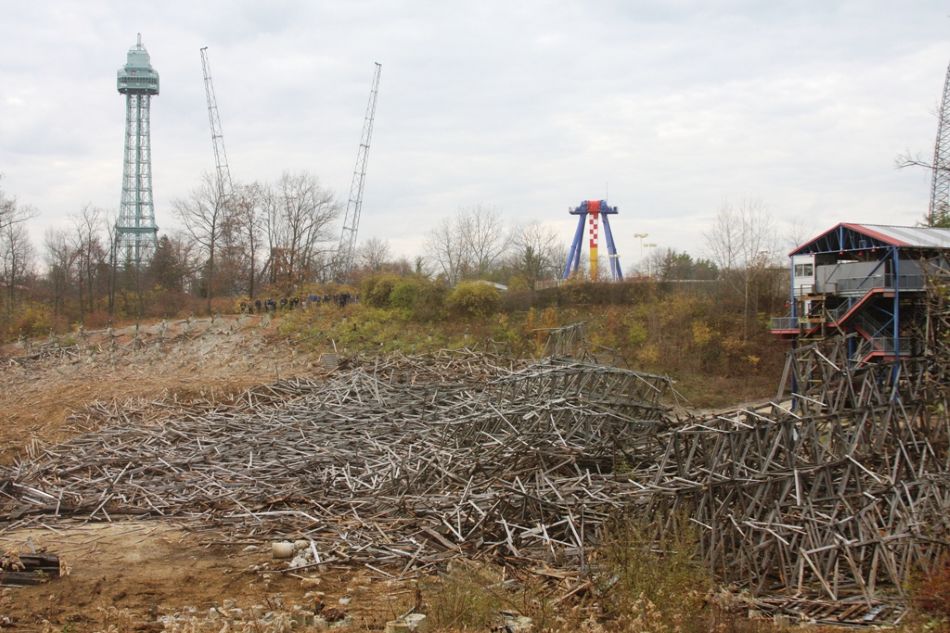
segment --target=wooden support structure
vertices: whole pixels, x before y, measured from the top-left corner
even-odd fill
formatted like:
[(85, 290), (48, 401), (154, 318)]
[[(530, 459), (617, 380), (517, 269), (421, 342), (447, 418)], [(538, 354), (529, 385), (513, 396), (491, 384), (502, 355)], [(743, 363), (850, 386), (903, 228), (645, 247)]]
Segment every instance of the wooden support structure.
[[(950, 323), (944, 292), (933, 292), (926, 357), (856, 367), (846, 362), (847, 337), (797, 349), (790, 356), (777, 401), (717, 414), (675, 414), (665, 403), (674, 392), (669, 378), (569, 359), (518, 361), (470, 350), (356, 360), (321, 380), (294, 379), (252, 389), (229, 405), (198, 407), (163, 402), (161, 415), (146, 422), (125, 406), (103, 404), (87, 411), (98, 430), (54, 446), (39, 447), (15, 466), (0, 468), (0, 523), (4, 529), (72, 519), (109, 521), (121, 516), (177, 518), (220, 539), (239, 541), (285, 537), (310, 539), (320, 558), (314, 565), (349, 563), (400, 575), (435, 568), (460, 555), (525, 568), (582, 568), (612, 518), (624, 516), (653, 527), (658, 535), (678, 528), (684, 515), (698, 531), (701, 555), (714, 574), (772, 606), (784, 604), (834, 615), (898, 614), (908, 578), (930, 569), (950, 545), (950, 436), (947, 339)], [(565, 348), (577, 348), (576, 331), (564, 329)]]

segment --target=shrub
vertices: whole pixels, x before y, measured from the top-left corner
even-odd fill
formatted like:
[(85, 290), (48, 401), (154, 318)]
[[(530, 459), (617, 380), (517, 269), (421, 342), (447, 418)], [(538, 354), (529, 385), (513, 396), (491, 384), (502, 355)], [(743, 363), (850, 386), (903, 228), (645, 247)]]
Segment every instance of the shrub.
[(502, 309), (509, 312), (526, 311), (533, 308), (535, 302), (536, 296), (535, 292), (531, 290), (513, 290), (509, 285), (509, 289), (504, 295), (502, 299)]
[(692, 338), (694, 343), (698, 346), (703, 347), (710, 343), (713, 337), (713, 330), (705, 322), (698, 320), (692, 322)]
[(390, 274), (368, 276), (362, 283), (362, 293), (363, 301), (368, 305), (379, 308), (385, 308), (390, 306), (390, 299), (393, 288), (400, 282), (400, 277)]
[(22, 307), (17, 311), (9, 325), (9, 332), (14, 337), (21, 335), (28, 337), (34, 337), (44, 335), (54, 328), (54, 319), (47, 307), (37, 303), (31, 303)]
[(627, 342), (632, 347), (640, 347), (647, 341), (648, 335), (647, 330), (641, 322), (637, 321), (632, 321), (627, 328)]
[(424, 282), (420, 279), (416, 278), (402, 278), (391, 289), (389, 297), (389, 302), (392, 307), (410, 311), (414, 308), (419, 296)]
[(457, 285), (449, 294), (447, 301), (448, 308), (457, 315), (469, 317), (484, 317), (496, 312), (500, 304), (500, 294), (496, 288), (488, 284), (480, 282), (464, 282)]
[(510, 278), (507, 284), (508, 288), (508, 292), (522, 292), (531, 289), (529, 282), (522, 275), (515, 275)]
[(637, 354), (637, 358), (642, 362), (649, 366), (654, 367), (656, 366), (660, 359), (660, 352), (657, 344), (647, 344), (642, 347)]
[(441, 317), (444, 305), (446, 292), (444, 286), (420, 277), (401, 278), (393, 287), (390, 293), (389, 301), (391, 306), (403, 310), (412, 320), (427, 321), (435, 320)]

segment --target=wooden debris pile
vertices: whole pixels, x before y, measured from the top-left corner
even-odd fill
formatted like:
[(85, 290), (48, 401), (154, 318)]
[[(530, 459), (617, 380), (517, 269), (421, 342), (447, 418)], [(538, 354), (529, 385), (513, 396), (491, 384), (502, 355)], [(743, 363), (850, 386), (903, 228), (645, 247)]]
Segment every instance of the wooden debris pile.
[(121, 514), (195, 519), (207, 526), (228, 529), (235, 538), (259, 538), (291, 534), (314, 540), (321, 562), (345, 561), (405, 570), (435, 564), (463, 552), (472, 557), (497, 556), (525, 560), (577, 558), (607, 516), (622, 507), (636, 487), (614, 473), (619, 464), (655, 452), (657, 432), (669, 423), (661, 399), (670, 382), (667, 378), (592, 365), (555, 361), (514, 369), (491, 356), (468, 352), (421, 358), (396, 358), (338, 373), (326, 381), (288, 380), (247, 392), (236, 405), (213, 410), (172, 411), (167, 418), (144, 425), (126, 420), (120, 409), (107, 427), (48, 448), (2, 475), (9, 479), (3, 510), (8, 518), (25, 522), (48, 516), (109, 520)]
[[(493, 355), (457, 352), (365, 362), (320, 381), (290, 380), (251, 390), (229, 407), (179, 408), (145, 425), (127, 418), (120, 408), (101, 411), (112, 418), (103, 429), (43, 450), (0, 474), (0, 513), (11, 527), (66, 517), (108, 521), (118, 515), (174, 517), (237, 540), (289, 537), (309, 540), (308, 560), (294, 569), (337, 563), (364, 565), (387, 576), (435, 567), (454, 557), (489, 558), (511, 565), (587, 568), (586, 555), (611, 517), (622, 515), (672, 531), (686, 515), (699, 534), (702, 553), (714, 574), (759, 596), (812, 596), (851, 607), (853, 596), (870, 605), (900, 594), (911, 574), (933, 564), (950, 540), (950, 490), (947, 403), (915, 395), (915, 368), (889, 373), (877, 366), (854, 370), (835, 364), (832, 352), (802, 349), (786, 372), (799, 378), (795, 410), (773, 404), (716, 415), (675, 417), (663, 403), (671, 388), (668, 378), (582, 362), (551, 360), (516, 366)], [(905, 399), (890, 398), (895, 389), (910, 395)]]
[(42, 584), (61, 575), (59, 557), (45, 552), (30, 554), (19, 553), (15, 551), (9, 551), (0, 556), (0, 586), (17, 586)]

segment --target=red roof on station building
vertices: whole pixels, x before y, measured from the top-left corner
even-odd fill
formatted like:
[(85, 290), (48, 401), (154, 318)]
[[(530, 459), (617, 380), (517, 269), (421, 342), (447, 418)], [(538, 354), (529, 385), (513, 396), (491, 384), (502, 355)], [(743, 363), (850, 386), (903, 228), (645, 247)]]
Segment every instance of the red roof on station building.
[(807, 247), (836, 231), (842, 228), (859, 234), (887, 245), (908, 248), (917, 248), (931, 250), (950, 250), (950, 229), (933, 227), (916, 227), (853, 223), (840, 223), (797, 247), (789, 254), (794, 255), (807, 251)]

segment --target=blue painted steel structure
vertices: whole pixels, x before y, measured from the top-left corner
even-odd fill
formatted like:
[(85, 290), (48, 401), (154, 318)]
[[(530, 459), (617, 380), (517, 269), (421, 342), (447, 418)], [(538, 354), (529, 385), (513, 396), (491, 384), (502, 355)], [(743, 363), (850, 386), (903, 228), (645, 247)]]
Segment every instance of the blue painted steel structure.
[(578, 216), (578, 223), (562, 274), (562, 279), (568, 279), (579, 272), (584, 226), (586, 222), (590, 221), (589, 244), (591, 259), (591, 279), (597, 279), (597, 259), (598, 239), (597, 222), (598, 218), (602, 218), (608, 250), (608, 260), (611, 280), (617, 281), (622, 280), (623, 276), (610, 225), (608, 216), (618, 213), (617, 207), (610, 207), (605, 200), (588, 200), (582, 202), (579, 206), (569, 211), (570, 214)]
[[(819, 341), (832, 335), (845, 335), (848, 339), (849, 361), (855, 365), (876, 362), (887, 362), (918, 355), (920, 343), (915, 337), (916, 326), (923, 317), (927, 267), (935, 261), (945, 262), (950, 252), (950, 229), (841, 223), (798, 247), (789, 254), (791, 261), (789, 316), (772, 319), (772, 332), (797, 344)], [(894, 363), (895, 379), (901, 365)]]

